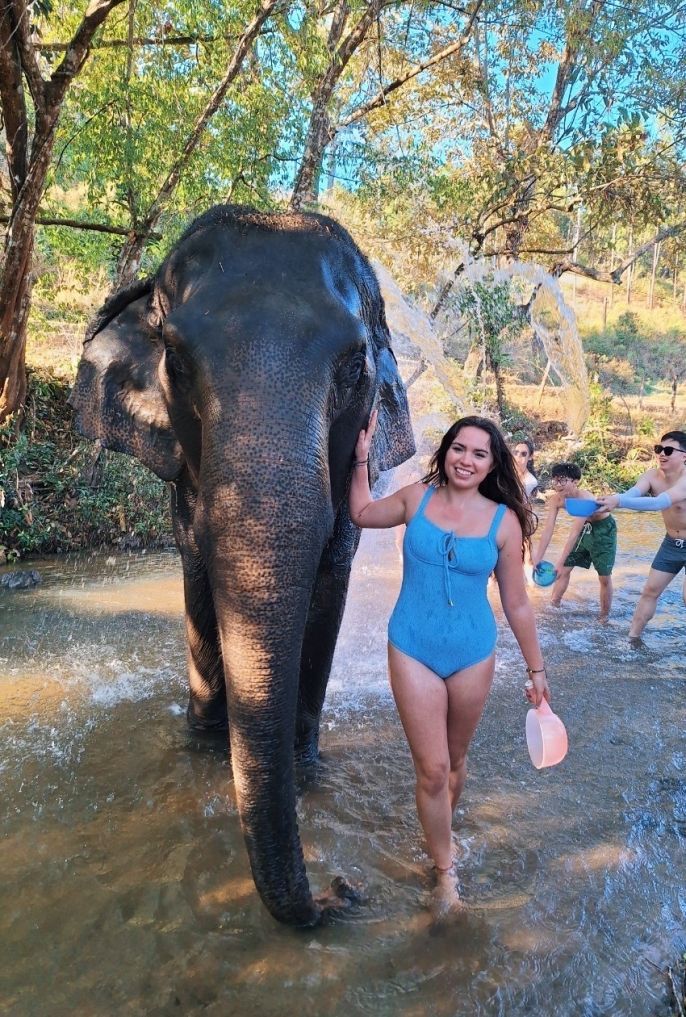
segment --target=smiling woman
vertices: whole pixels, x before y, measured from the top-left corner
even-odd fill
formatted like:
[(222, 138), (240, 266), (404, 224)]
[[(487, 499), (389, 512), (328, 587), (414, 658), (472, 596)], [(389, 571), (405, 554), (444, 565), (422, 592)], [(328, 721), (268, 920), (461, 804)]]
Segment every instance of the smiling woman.
[(526, 663), (526, 677), (532, 680), (523, 692), (535, 706), (550, 696), (533, 614), (524, 583), (523, 548), (533, 531), (533, 518), (511, 454), (499, 429), (489, 419), (473, 416), (460, 419), (446, 432), (423, 480), (376, 502), (372, 499), (365, 467), (376, 426), (375, 414), (358, 439), (349, 500), (351, 518), (360, 527), (381, 528), (407, 524), (403, 546), (403, 583), (388, 626), (390, 683), (415, 765), (417, 809), (436, 874), (435, 907), (438, 913), (454, 911), (459, 905), (451, 831), (453, 815), (465, 783), (467, 754), (493, 680), (497, 626), (486, 593), (489, 575), (495, 570), (503, 608)]

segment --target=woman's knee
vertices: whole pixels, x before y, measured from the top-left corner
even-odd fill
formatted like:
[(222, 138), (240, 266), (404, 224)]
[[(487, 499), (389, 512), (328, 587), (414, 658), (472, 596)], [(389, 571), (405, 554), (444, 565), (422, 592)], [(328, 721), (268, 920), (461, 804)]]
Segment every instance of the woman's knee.
[(448, 785), (450, 771), (450, 767), (447, 761), (440, 761), (419, 765), (416, 772), (418, 785), (424, 793), (432, 797), (436, 796), (442, 793)]

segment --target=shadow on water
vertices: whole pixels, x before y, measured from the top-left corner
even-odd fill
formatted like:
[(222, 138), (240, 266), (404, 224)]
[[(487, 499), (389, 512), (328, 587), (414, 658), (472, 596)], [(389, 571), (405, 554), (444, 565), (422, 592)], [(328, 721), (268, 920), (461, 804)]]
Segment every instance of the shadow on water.
[(415, 815), (411, 763), (385, 681), (385, 624), (399, 584), (398, 552), (393, 533), (366, 533), (358, 556), (323, 720), (321, 765), (300, 775), (299, 823), (312, 886), (320, 890), (338, 873), (363, 886), (364, 901), (338, 923), (312, 933), (277, 927), (258, 901), (243, 846), (223, 742), (187, 733), (181, 583), (177, 559), (165, 554), (33, 563), (44, 575), (42, 586), (0, 598), (2, 833), (0, 1011), (8, 1014), (303, 1015), (570, 1015), (647, 1017), (667, 1012), (661, 971), (685, 948), (686, 765), (681, 580), (669, 590), (646, 636), (647, 652), (632, 652), (625, 641), (628, 621), (659, 536), (657, 521), (621, 515), (616, 610), (609, 627), (596, 625), (596, 578), (575, 574), (562, 610), (548, 607), (548, 591), (531, 591), (554, 684), (555, 705), (570, 733), (570, 753), (558, 768), (536, 772), (525, 754), (521, 658), (509, 630), (501, 630), (496, 680), (470, 756), (470, 774), (455, 825), (465, 910), (451, 925), (434, 924), (427, 908), (431, 881)]

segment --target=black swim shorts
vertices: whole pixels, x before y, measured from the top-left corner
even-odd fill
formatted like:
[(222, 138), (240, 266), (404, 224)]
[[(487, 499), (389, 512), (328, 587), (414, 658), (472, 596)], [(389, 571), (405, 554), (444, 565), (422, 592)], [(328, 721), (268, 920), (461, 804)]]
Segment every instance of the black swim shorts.
[(666, 534), (659, 548), (651, 566), (655, 570), (668, 573), (675, 575), (679, 573), (682, 568), (686, 568), (686, 538), (673, 538)]

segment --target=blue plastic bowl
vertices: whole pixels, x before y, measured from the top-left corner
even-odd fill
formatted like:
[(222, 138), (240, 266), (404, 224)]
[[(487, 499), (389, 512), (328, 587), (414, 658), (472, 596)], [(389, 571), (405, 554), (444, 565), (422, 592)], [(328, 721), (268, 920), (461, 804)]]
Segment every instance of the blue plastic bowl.
[(593, 499), (571, 498), (565, 499), (565, 509), (570, 515), (578, 517), (587, 517), (593, 514), (600, 506), (598, 502)]
[(532, 574), (534, 582), (539, 586), (546, 587), (550, 585), (555, 581), (557, 574), (553, 564), (549, 561), (544, 560), (537, 565)]

